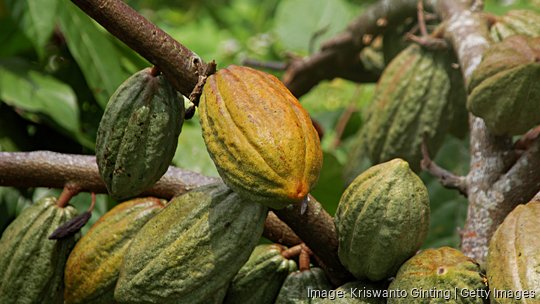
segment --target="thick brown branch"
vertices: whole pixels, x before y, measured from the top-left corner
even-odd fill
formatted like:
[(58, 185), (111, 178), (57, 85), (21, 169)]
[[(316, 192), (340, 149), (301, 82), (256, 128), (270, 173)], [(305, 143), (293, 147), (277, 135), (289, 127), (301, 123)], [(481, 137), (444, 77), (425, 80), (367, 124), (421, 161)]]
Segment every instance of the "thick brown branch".
[(71, 0), (87, 14), (103, 26), (112, 34), (125, 43), (131, 48), (158, 67), (173, 84), (177, 90), (185, 96), (189, 95), (199, 80), (199, 76), (204, 76), (206, 65), (201, 58), (135, 11), (121, 0)]
[[(76, 184), (82, 191), (100, 193), (107, 193), (106, 188), (99, 174), (96, 161), (94, 156), (74, 155), (57, 153), (48, 151), (24, 152), (0, 152), (0, 185), (4, 186), (25, 187), (42, 187), (63, 188), (68, 183)], [(192, 172), (169, 166), (168, 172), (152, 187), (141, 195), (150, 195), (169, 199), (174, 196), (203, 185), (219, 181), (219, 179), (208, 177)]]
[(339, 77), (358, 82), (375, 82), (379, 76), (365, 69), (360, 61), (358, 54), (366, 46), (364, 37), (374, 37), (383, 33), (390, 26), (401, 23), (404, 19), (416, 15), (417, 0), (381, 0), (369, 8), (349, 25), (347, 30), (325, 43), (320, 51), (309, 57), (291, 62), (283, 78), (284, 82), (294, 95), (299, 97), (306, 93), (313, 87), (323, 80), (329, 80)]
[(428, 172), (433, 176), (436, 177), (443, 186), (450, 189), (455, 189), (465, 196), (467, 196), (467, 186), (466, 177), (456, 175), (442, 168), (432, 161), (429, 155), (426, 143), (424, 141), (422, 145), (422, 150), (423, 158), (421, 161), (421, 165), (422, 169)]
[(321, 204), (310, 195), (310, 199), (307, 209), (303, 215), (301, 215), (300, 204), (297, 204), (288, 208), (274, 211), (277, 216), (295, 231), (298, 236), (303, 240), (318, 258), (324, 262), (324, 268), (332, 283), (338, 286), (352, 279), (352, 275), (340, 264), (337, 252), (338, 244), (337, 235), (332, 217), (325, 211)]
[(286, 246), (291, 247), (302, 243), (302, 241), (294, 232), (290, 227), (282, 221), (270, 210), (266, 219), (265, 226), (263, 233), (263, 236), (272, 241)]

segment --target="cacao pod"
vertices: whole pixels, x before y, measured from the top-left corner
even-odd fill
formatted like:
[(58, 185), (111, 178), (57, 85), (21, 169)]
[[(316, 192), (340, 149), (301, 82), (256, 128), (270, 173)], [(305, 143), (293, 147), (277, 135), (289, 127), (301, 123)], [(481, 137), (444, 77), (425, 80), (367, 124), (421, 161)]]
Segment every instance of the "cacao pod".
[[(490, 296), (492, 303), (538, 303), (540, 299), (540, 272), (538, 268), (540, 264), (540, 240), (538, 236), (540, 232), (540, 201), (533, 201), (523, 205), (519, 205), (509, 214), (498, 228), (490, 241), (486, 266), (488, 279), (491, 292)], [(515, 292), (534, 292), (534, 297), (526, 297), (521, 293), (521, 300)]]
[(260, 245), (255, 248), (249, 259), (239, 271), (236, 275), (228, 288), (224, 303), (236, 304), (234, 303), (257, 304), (273, 304), (285, 279), (289, 273), (296, 270), (296, 264), (293, 260), (289, 260), (282, 256), (283, 247), (275, 244), (270, 245)]
[(262, 234), (267, 208), (259, 204), (244, 200), (222, 183), (218, 183), (195, 189), (174, 199), (159, 213), (148, 221), (136, 235), (129, 246), (124, 258), (114, 296), (117, 301), (124, 303), (207, 303), (209, 298), (214, 297), (216, 292), (224, 289), (247, 260)]
[(208, 151), (217, 168), (219, 174), (225, 183), (240, 195), (250, 200), (278, 209), (303, 200), (317, 181), (322, 164), (322, 152), (318, 136), (309, 116), (296, 99), (278, 79), (271, 75), (245, 67), (231, 66), (209, 77), (204, 87), (199, 106), (199, 111), (204, 141)]
[(531, 37), (540, 37), (540, 14), (537, 13), (531, 10), (510, 10), (505, 15), (498, 17), (496, 21), (490, 29), (490, 33), (491, 37), (495, 42), (499, 42), (513, 35), (525, 35)]
[(372, 284), (359, 281), (347, 283), (339, 287), (332, 292), (333, 295), (326, 298), (318, 298), (314, 299), (313, 303), (318, 304), (382, 304), (386, 302), (383, 296), (384, 291), (378, 288)]
[[(487, 294), (487, 287), (485, 277), (481, 271), (480, 267), (476, 262), (459, 251), (449, 247), (443, 247), (436, 249), (428, 249), (421, 252), (410, 259), (402, 265), (395, 279), (389, 286), (389, 293), (391, 296), (393, 291), (403, 291), (403, 297), (397, 297), (393, 296), (388, 298), (388, 304), (400, 303), (483, 303)], [(477, 293), (472, 296), (472, 292)]]
[(277, 298), (275, 304), (303, 304), (314, 303), (315, 297), (308, 292), (312, 291), (316, 291), (318, 292), (331, 290), (332, 288), (325, 275), (322, 269), (315, 267), (308, 270), (298, 271), (290, 273), (285, 280), (281, 288)]
[(334, 219), (339, 240), (338, 255), (343, 265), (358, 279), (368, 279), (374, 281), (385, 279), (395, 274), (401, 264), (415, 253), (420, 247), (425, 239), (429, 226), (429, 215), (430, 211), (428, 194), (426, 188), (418, 176), (411, 171), (407, 163), (399, 158), (374, 166), (357, 177), (345, 191), (339, 202)]
[(4, 304), (15, 303), (21, 304), (34, 303), (38, 304), (45, 303), (63, 303), (63, 272), (69, 253), (73, 247), (78, 236), (73, 236), (58, 240), (51, 240), (47, 237), (61, 225), (76, 216), (77, 212), (73, 207), (69, 206), (63, 208), (56, 206), (56, 197), (46, 197), (25, 209), (5, 230), (0, 241), (0, 303)]
[(536, 125), (540, 123), (540, 38), (528, 38), (524, 36), (512, 36), (499, 43), (494, 44), (485, 52), (481, 62), (472, 74), (469, 86), (470, 94), (467, 103), (468, 108), (474, 115), (483, 118), (488, 128), (496, 135), (516, 135), (524, 133)]
[[(458, 70), (451, 68), (451, 59), (453, 55), (447, 51), (430, 52), (415, 44), (411, 44), (396, 56), (385, 69), (376, 87), (373, 101), (363, 128), (359, 131), (358, 136), (364, 138), (358, 143), (366, 145), (366, 149), (352, 149), (356, 151), (366, 151), (373, 164), (377, 164), (397, 157), (405, 159), (416, 173), (420, 170), (420, 161), (422, 157), (421, 148), (424, 138), (432, 155), (436, 154), (445, 136), (459, 106), (464, 107), (466, 98), (463, 87), (460, 92), (458, 86), (463, 86), (462, 78)], [(364, 156), (356, 153), (351, 155), (352, 159)], [(355, 171), (350, 173), (356, 175), (360, 171)], [(455, 104), (457, 100), (461, 100), (461, 104)]]
[(178, 138), (182, 128), (184, 113), (184, 106), (183, 101), (179, 99), (177, 93), (162, 75), (155, 76), (150, 68), (138, 72), (126, 80), (111, 97), (107, 105), (98, 128), (96, 142), (96, 158), (100, 174), (106, 185), (109, 193), (114, 199), (123, 199), (137, 195), (155, 183), (166, 172), (175, 152)]
[(65, 286), (64, 299), (66, 304), (75, 303), (114, 303), (114, 290), (123, 258), (129, 244), (134, 236), (147, 221), (163, 208), (164, 202), (156, 198), (138, 198), (119, 204), (101, 217), (81, 239), (70, 254), (66, 265), (64, 278)]

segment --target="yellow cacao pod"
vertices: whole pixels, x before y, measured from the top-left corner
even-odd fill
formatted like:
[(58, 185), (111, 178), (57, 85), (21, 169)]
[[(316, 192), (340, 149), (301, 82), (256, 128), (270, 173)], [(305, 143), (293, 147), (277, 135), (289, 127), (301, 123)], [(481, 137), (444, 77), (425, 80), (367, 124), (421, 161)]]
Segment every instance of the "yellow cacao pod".
[(303, 200), (317, 181), (322, 164), (322, 154), (319, 138), (308, 114), (285, 86), (274, 76), (247, 67), (231, 66), (209, 77), (204, 87), (199, 106), (200, 120), (207, 149), (223, 181), (238, 194), (250, 200), (258, 202), (273, 208), (282, 208), (292, 203), (297, 203)]

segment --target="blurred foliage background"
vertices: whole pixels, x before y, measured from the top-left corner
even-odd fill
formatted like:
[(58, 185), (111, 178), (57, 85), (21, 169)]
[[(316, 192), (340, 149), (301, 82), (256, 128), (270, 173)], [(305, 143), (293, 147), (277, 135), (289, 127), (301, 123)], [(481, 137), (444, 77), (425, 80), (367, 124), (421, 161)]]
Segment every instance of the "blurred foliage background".
[[(48, 150), (66, 153), (93, 154), (96, 131), (105, 105), (117, 86), (131, 74), (150, 64), (113, 37), (68, 1), (46, 0), (0, 0), (0, 151), (23, 151)], [(180, 1), (130, 0), (126, 2), (206, 60), (215, 59), (219, 67), (242, 63), (245, 58), (263, 61), (285, 61), (292, 56), (306, 56), (316, 50), (321, 43), (344, 29), (348, 23), (374, 1), (356, 0), (196, 0)], [(345, 185), (342, 176), (351, 139), (362, 124), (362, 115), (372, 99), (374, 84), (358, 84), (339, 79), (321, 84), (301, 98), (301, 102), (323, 129), (324, 167), (318, 184), (313, 193), (330, 213), (334, 212)], [(428, 175), (420, 174), (429, 189), (432, 207), (431, 229), (425, 247), (446, 245), (457, 246), (459, 239), (458, 230), (463, 224), (466, 212), (466, 200), (455, 192), (444, 189)], [(206, 152), (197, 119), (185, 122), (174, 160), (174, 165), (208, 175), (217, 176), (215, 168)], [(0, 233), (23, 208), (45, 195), (59, 195), (60, 189), (19, 189), (0, 187)], [(443, 166), (459, 174), (466, 174), (468, 166), (468, 140), (449, 137), (435, 159)], [(540, 0), (486, 0), (486, 10), (499, 14), (515, 8), (540, 9)], [(99, 195), (91, 222), (95, 221), (116, 203), (104, 195)], [(90, 202), (90, 195), (82, 192), (71, 201), (81, 211), (86, 209)]]

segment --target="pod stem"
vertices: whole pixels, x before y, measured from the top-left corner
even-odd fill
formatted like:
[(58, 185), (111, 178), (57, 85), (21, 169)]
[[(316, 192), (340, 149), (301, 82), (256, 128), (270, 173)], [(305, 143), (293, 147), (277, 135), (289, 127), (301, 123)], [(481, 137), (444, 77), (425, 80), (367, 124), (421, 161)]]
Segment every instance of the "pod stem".
[(299, 255), (302, 250), (302, 248), (303, 244), (300, 244), (283, 251), (281, 254), (284, 258), (289, 259), (291, 259)]
[(65, 208), (69, 203), (72, 197), (76, 196), (82, 190), (80, 186), (77, 184), (73, 182), (67, 182), (64, 186), (63, 190), (59, 197), (57, 201), (57, 206), (61, 208)]
[(305, 244), (301, 244), (301, 250), (299, 256), (299, 270), (302, 271), (310, 270), (310, 255), (311, 251)]

